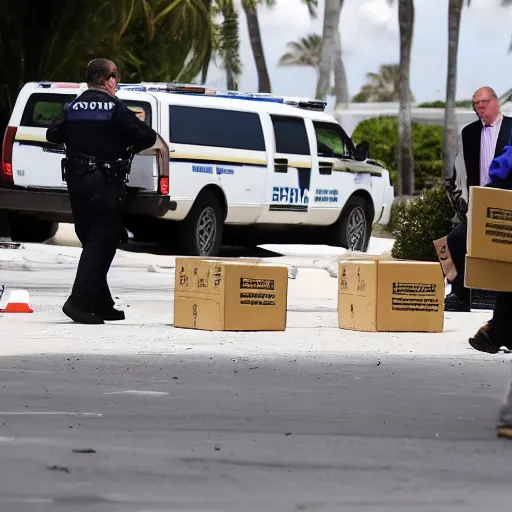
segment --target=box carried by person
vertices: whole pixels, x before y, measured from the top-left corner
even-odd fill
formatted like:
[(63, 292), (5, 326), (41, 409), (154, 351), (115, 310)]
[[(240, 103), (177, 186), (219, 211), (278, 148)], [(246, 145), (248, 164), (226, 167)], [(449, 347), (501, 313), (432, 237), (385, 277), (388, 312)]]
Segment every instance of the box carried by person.
[(508, 292), (512, 292), (512, 191), (487, 187), (471, 187), (468, 217), (467, 252), (466, 261), (465, 284), (466, 288)]

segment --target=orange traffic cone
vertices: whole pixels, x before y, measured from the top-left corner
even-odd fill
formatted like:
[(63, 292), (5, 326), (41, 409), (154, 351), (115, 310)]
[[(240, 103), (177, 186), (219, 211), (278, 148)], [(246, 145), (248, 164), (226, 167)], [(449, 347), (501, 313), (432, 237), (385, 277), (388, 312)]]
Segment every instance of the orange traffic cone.
[(29, 296), (28, 291), (24, 290), (11, 290), (8, 294), (6, 299), (0, 301), (0, 313), (33, 313), (33, 309), (29, 305)]

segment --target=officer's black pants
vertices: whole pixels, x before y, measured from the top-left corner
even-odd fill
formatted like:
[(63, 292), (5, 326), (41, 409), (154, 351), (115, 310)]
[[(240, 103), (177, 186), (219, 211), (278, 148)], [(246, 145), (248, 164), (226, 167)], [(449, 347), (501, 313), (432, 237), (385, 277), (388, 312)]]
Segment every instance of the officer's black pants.
[[(500, 346), (511, 346), (512, 336), (512, 293), (498, 292), (491, 325), (491, 336), (495, 345)], [(461, 224), (454, 229), (448, 236), (448, 246), (459, 277), (462, 276), (462, 286), (464, 282), (466, 245), (467, 239), (467, 224)], [(464, 290), (470, 291), (465, 287)]]
[(107, 282), (107, 274), (116, 252), (123, 228), (123, 212), (120, 200), (123, 185), (118, 181), (114, 181), (108, 184), (99, 170), (93, 173), (80, 176), (71, 174), (67, 180), (76, 233), (83, 247), (70, 299), (73, 306), (82, 311), (87, 312), (101, 311), (113, 307), (114, 303)]
[(448, 245), (452, 259), (457, 270), (457, 277), (451, 282), (452, 290), (460, 300), (470, 301), (470, 290), (464, 287), (465, 266), (466, 242), (467, 237), (466, 234), (467, 224), (459, 224), (448, 234)]

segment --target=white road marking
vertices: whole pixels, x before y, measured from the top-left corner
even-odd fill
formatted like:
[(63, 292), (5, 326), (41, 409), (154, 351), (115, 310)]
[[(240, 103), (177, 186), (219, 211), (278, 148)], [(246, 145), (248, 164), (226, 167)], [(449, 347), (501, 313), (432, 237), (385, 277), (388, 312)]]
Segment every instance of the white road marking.
[(62, 442), (57, 439), (45, 438), (24, 438), (14, 437), (0, 436), (0, 444), (11, 443), (24, 444), (22, 443), (29, 444), (36, 444), (43, 445), (47, 444), (54, 445), (62, 444)]
[(53, 372), (49, 371), (37, 371), (33, 370), (15, 369), (6, 369), (0, 368), (0, 372), (20, 372), (27, 373), (46, 374), (53, 374)]
[(0, 503), (8, 503), (39, 504), (52, 504), (54, 503), (53, 499), (43, 498), (4, 498), (0, 497)]
[(168, 395), (169, 393), (168, 392), (152, 391), (147, 391), (129, 390), (125, 390), (127, 391), (123, 391), (105, 392), (101, 394), (105, 395), (109, 395), (128, 394), (142, 395), (159, 396)]
[(25, 411), (0, 411), (0, 416), (15, 416), (20, 415), (18, 416), (39, 415), (45, 415), (52, 416), (50, 415), (63, 416), (75, 416), (79, 417), (83, 416), (102, 417), (103, 415), (99, 413), (74, 412), (47, 412)]

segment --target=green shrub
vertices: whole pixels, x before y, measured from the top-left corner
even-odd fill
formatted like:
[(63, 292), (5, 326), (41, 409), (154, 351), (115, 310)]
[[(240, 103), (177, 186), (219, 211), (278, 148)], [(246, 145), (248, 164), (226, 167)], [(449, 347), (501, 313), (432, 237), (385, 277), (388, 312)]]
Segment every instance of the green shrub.
[(402, 207), (397, 207), (396, 216), (394, 223), (394, 228), (392, 232), (396, 239), (391, 253), (394, 258), (425, 261), (438, 261), (437, 255), (433, 245), (433, 241), (447, 235), (452, 229), (453, 212), (447, 197), (442, 180), (436, 180), (433, 188), (424, 191), (422, 195), (414, 199)]
[(405, 198), (396, 198), (391, 207), (389, 223), (386, 226), (389, 233), (393, 234), (398, 225), (399, 219), (403, 216), (405, 208), (409, 201)]
[[(446, 104), (444, 101), (438, 100), (437, 101), (429, 102), (425, 102), (418, 105), (416, 106), (419, 108), (442, 108), (444, 109)], [(472, 108), (472, 101), (470, 100), (462, 100), (460, 101), (456, 101), (456, 107), (459, 108)]]
[[(413, 152), (415, 163), (415, 189), (419, 190), (431, 186), (435, 178), (441, 178), (443, 169), (442, 152), (443, 126), (430, 125), (414, 122), (412, 126)], [(370, 158), (381, 161), (390, 172), (392, 183), (396, 186), (398, 131), (397, 117), (383, 117), (369, 119), (359, 123), (352, 136), (355, 143), (367, 140), (370, 144)]]

